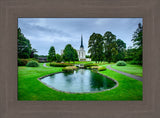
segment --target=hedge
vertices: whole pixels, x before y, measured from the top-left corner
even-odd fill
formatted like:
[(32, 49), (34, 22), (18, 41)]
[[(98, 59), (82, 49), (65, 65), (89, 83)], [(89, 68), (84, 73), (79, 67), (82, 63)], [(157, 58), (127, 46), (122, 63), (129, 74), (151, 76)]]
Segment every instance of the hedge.
[(56, 67), (60, 67), (73, 66), (73, 64), (69, 63), (50, 63), (50, 66)]

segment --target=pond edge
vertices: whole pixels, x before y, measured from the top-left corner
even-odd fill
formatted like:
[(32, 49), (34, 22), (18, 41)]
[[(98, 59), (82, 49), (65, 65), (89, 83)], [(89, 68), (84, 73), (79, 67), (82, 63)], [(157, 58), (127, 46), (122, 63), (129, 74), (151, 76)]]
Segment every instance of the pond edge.
[(49, 88), (50, 88), (57, 91), (65, 93), (74, 94), (85, 94), (94, 93), (98, 93), (106, 91), (109, 91), (119, 86), (118, 80), (117, 82), (115, 79), (114, 79), (102, 74), (98, 72), (95, 72), (102, 76), (107, 78), (115, 82), (116, 84), (114, 87), (100, 91), (88, 92), (68, 92), (56, 89), (56, 88), (48, 86), (47, 84), (41, 81), (41, 79), (42, 79), (49, 76), (60, 73), (64, 73), (62, 72), (55, 72), (57, 73), (52, 73), (41, 77), (37, 79), (39, 81)]

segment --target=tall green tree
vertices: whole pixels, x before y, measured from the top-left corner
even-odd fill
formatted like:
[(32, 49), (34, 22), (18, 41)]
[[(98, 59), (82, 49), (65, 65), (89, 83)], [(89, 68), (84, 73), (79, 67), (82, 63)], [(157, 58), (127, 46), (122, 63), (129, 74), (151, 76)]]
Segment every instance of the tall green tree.
[(104, 52), (102, 51), (104, 51), (103, 42), (103, 38), (101, 34), (94, 33), (90, 36), (88, 44), (88, 49), (89, 47), (88, 53), (90, 53), (90, 56), (92, 60), (97, 62), (102, 61), (103, 61), (103, 56)]
[(142, 37), (143, 39), (143, 27), (141, 23), (139, 23), (138, 26), (137, 30), (134, 32), (132, 42), (133, 40), (133, 47), (134, 45), (137, 52), (133, 59), (135, 61), (139, 62), (139, 64), (142, 64), (142, 59), (143, 47), (142, 46), (143, 42)]
[(48, 57), (47, 58), (49, 62), (54, 61), (56, 61), (56, 54), (54, 46), (51, 46), (48, 53)]
[(126, 44), (127, 43), (125, 43), (120, 39), (118, 39), (116, 40), (118, 53), (116, 56), (116, 61), (123, 60), (124, 60), (125, 56)]
[(18, 37), (17, 35), (18, 39), (18, 58), (30, 58), (31, 50), (32, 48), (29, 40), (25, 37), (21, 31), (20, 27), (19, 29), (18, 27)]
[(67, 44), (65, 47), (65, 49), (63, 51), (63, 60), (71, 62), (69, 61), (76, 61), (78, 56), (77, 51), (73, 48), (71, 44)]
[(117, 48), (116, 37), (115, 35), (108, 31), (104, 34), (103, 38), (104, 42), (105, 57), (106, 61), (108, 61), (110, 63), (112, 61), (114, 61), (114, 57), (118, 54)]
[(142, 39), (143, 35), (143, 27), (141, 23), (140, 24), (139, 22), (138, 27), (134, 33), (133, 35), (133, 39), (130, 41), (133, 41), (133, 47), (134, 45), (137, 49), (138, 48), (142, 47), (143, 41)]

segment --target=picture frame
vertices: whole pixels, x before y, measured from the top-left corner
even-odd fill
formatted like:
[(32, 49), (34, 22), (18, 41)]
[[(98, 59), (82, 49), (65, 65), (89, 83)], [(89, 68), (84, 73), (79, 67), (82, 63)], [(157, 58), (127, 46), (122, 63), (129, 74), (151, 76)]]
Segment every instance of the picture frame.
[[(118, 0), (120, 1), (115, 0), (109, 1), (111, 0), (80, 0), (51, 0), (32, 0), (28, 1), (22, 0), (17, 0), (13, 1), (7, 0), (0, 0), (0, 50), (1, 54), (0, 79), (0, 118), (45, 118), (43, 117), (52, 118), (98, 118), (96, 117), (104, 118), (108, 117), (115, 118), (123, 117), (124, 118), (156, 118), (160, 116), (159, 110), (160, 106), (159, 99), (160, 99), (159, 88), (160, 90), (159, 83), (160, 83), (159, 78), (160, 77), (159, 73), (160, 69), (159, 67), (160, 53), (159, 54), (160, 33), (158, 33), (160, 29), (160, 18), (159, 9), (160, 1), (156, 0)], [(143, 39), (143, 101), (18, 101), (17, 98), (17, 31), (17, 19), (22, 17), (29, 18), (51, 18), (49, 17), (58, 18), (138, 18), (143, 18), (143, 26), (144, 30)]]

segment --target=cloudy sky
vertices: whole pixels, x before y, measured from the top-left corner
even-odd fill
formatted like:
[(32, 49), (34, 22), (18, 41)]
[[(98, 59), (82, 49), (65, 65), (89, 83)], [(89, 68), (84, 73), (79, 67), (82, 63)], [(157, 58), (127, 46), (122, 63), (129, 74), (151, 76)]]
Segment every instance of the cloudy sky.
[(60, 51), (64, 48), (66, 44), (71, 44), (75, 49), (79, 49), (80, 48), (81, 34), (83, 35), (84, 48), (87, 54), (88, 50), (88, 41), (90, 36), (93, 32), (102, 34), (103, 36), (106, 31), (110, 31), (114, 34), (115, 34), (117, 39), (121, 39), (122, 40), (126, 43), (127, 47), (134, 45), (131, 41), (134, 32), (137, 28), (138, 27), (138, 23), (142, 23), (142, 18), (18, 18), (18, 27), (20, 27), (22, 32), (26, 38), (30, 40), (32, 47), (33, 48), (37, 49), (39, 55), (47, 55), (49, 50), (50, 46), (54, 46), (56, 50), (57, 51), (55, 52), (60, 54)]

